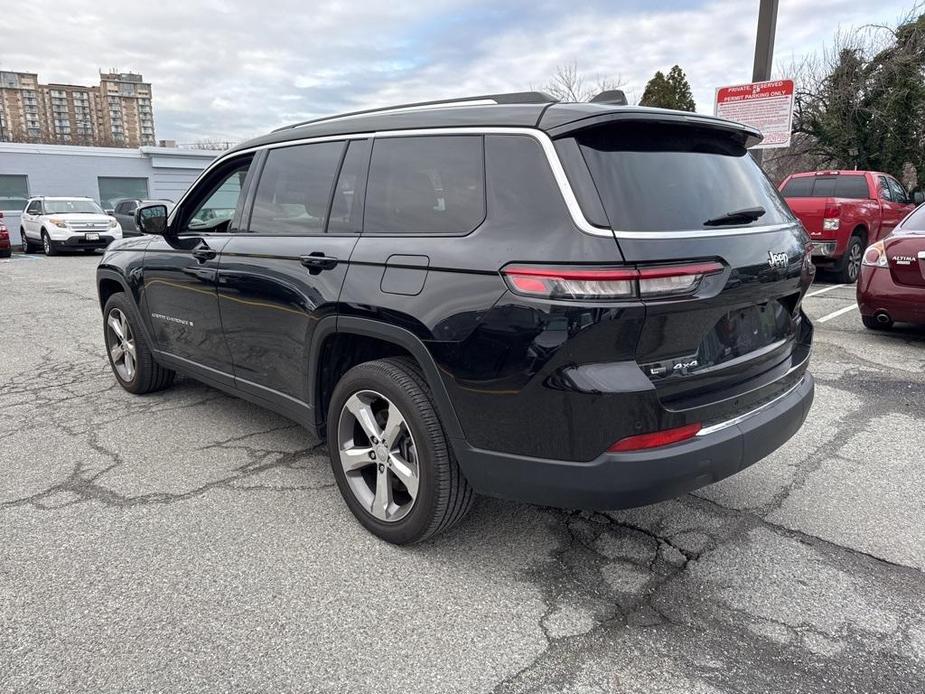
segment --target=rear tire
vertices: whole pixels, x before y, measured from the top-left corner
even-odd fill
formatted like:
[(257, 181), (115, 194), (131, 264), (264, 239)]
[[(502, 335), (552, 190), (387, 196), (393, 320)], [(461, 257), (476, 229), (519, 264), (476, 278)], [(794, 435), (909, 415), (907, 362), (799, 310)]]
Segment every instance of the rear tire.
[(893, 320), (883, 323), (878, 321), (875, 316), (861, 316), (864, 326), (871, 330), (883, 331), (891, 328), (893, 324)]
[(30, 242), (26, 236), (24, 229), (21, 228), (20, 231), (22, 242), (22, 252), (26, 254), (32, 254), (37, 253), (38, 247), (34, 245)]
[[(401, 358), (392, 358), (363, 363), (350, 369), (336, 385), (328, 408), (327, 435), (332, 468), (343, 498), (358, 521), (373, 534), (388, 542), (400, 545), (421, 542), (459, 522), (473, 506), (474, 493), (462, 473), (449, 447), (427, 383), (413, 361)], [(410, 441), (410, 448), (393, 447), (393, 441), (406, 444)], [(394, 414), (396, 423), (393, 436), (389, 432)], [(380, 496), (381, 484), (387, 485), (388, 493)], [(379, 498), (388, 500), (377, 508)], [(413, 484), (405, 484), (410, 477)]]
[(112, 295), (107, 301), (103, 312), (104, 320), (104, 339), (108, 358), (116, 380), (127, 391), (136, 394), (143, 394), (160, 390), (169, 386), (174, 380), (175, 372), (160, 365), (154, 360), (152, 351), (141, 328), (138, 315), (129, 299), (121, 291)]
[(839, 283), (846, 284), (852, 284), (856, 282), (858, 278), (864, 249), (863, 242), (860, 236), (856, 234), (850, 238), (848, 245), (836, 271), (837, 279)]

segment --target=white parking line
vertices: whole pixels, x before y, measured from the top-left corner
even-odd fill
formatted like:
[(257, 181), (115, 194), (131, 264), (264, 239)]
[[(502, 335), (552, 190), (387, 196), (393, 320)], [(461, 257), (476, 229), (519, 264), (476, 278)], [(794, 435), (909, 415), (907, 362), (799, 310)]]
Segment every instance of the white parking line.
[(846, 286), (845, 284), (838, 284), (830, 286), (824, 288), (807, 294), (805, 298), (807, 298), (815, 296)]
[(834, 318), (849, 312), (858, 308), (857, 303), (849, 306), (844, 307), (818, 319), (814, 322), (819, 323), (823, 323), (828, 321)]

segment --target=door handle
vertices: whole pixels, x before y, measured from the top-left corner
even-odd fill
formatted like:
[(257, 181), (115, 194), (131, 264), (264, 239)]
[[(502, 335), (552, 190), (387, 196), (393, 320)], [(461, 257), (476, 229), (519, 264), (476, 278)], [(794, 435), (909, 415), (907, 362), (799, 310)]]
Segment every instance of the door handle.
[(192, 254), (198, 261), (203, 262), (213, 259), (217, 256), (217, 252), (215, 250), (208, 248), (199, 248), (193, 250)]
[(337, 258), (326, 256), (320, 253), (313, 253), (309, 255), (300, 256), (300, 263), (311, 271), (318, 272), (325, 270), (330, 270), (336, 267), (339, 262)]

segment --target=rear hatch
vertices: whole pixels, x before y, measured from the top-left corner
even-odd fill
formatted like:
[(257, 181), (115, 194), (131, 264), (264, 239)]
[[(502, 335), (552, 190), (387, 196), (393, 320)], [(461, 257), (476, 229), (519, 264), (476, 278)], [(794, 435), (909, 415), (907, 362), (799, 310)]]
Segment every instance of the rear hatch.
[[(811, 327), (801, 314), (800, 302), (814, 274), (807, 257), (809, 240), (780, 195), (747, 152), (748, 133), (696, 123), (620, 122), (586, 128), (570, 136), (571, 145), (562, 142), (560, 149), (577, 148), (589, 172), (607, 220), (625, 259), (641, 268), (719, 262), (722, 270), (705, 276), (693, 293), (648, 299), (641, 295), (647, 312), (636, 350), (636, 361), (655, 386), (663, 406), (671, 410), (704, 410), (697, 415), (705, 422), (742, 411), (779, 394), (799, 382), (808, 357)], [(580, 176), (569, 174), (573, 184)]]
[(847, 174), (832, 172), (805, 176), (797, 176), (789, 179), (780, 192), (793, 212), (802, 223), (812, 238), (833, 238), (837, 230), (825, 230), (824, 219), (840, 219), (842, 205), (859, 200), (865, 200), (869, 198), (867, 178), (864, 174)]

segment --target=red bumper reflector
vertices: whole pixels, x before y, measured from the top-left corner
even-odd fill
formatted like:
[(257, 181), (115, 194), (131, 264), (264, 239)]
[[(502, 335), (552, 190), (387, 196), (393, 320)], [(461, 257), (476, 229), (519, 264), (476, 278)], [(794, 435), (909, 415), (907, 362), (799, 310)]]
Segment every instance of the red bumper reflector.
[(607, 452), (623, 452), (655, 448), (680, 442), (695, 437), (702, 427), (701, 423), (695, 423), (676, 428), (626, 437), (616, 442), (609, 448)]

